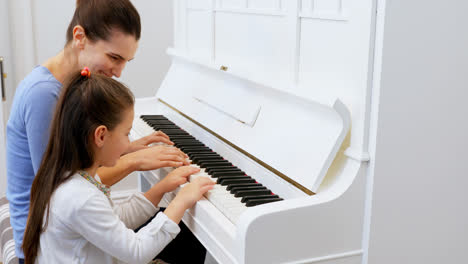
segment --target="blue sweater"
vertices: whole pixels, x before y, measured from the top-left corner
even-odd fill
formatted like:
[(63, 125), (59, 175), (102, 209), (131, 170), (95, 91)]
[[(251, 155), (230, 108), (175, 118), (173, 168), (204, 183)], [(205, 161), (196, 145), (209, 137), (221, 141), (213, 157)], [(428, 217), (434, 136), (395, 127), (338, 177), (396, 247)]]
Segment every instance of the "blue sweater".
[(49, 128), (55, 107), (62, 85), (59, 81), (55, 79), (48, 69), (42, 66), (37, 66), (19, 85), (16, 91), (13, 102), (9, 119), (7, 124), (6, 135), (7, 140), (6, 144), (7, 178), (7, 197), (9, 201), (10, 211), (10, 221), (12, 226), (16, 249), (16, 255), (20, 258), (25, 258), (21, 248), (24, 233), (26, 225), (29, 207), (31, 186), (40, 165), (49, 137)]

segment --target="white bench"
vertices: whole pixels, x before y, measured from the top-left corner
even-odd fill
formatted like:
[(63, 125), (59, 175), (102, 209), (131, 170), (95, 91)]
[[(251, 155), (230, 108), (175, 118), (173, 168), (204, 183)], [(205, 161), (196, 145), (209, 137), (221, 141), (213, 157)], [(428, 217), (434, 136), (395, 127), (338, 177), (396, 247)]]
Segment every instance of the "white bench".
[(10, 224), (10, 217), (8, 200), (4, 197), (1, 197), (0, 200), (0, 258), (4, 264), (18, 264), (18, 259), (15, 254), (15, 246), (13, 238), (13, 232), (12, 228)]

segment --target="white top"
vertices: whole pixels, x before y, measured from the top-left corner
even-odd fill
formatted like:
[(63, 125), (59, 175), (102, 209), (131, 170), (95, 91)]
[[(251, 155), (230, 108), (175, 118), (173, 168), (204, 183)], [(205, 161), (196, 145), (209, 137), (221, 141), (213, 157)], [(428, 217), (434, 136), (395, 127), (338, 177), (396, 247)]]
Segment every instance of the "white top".
[(40, 247), (36, 263), (98, 263), (102, 264), (111, 263), (149, 263), (180, 231), (179, 226), (167, 217), (164, 213), (160, 213), (146, 226), (136, 233), (132, 230), (141, 225), (157, 212), (158, 208), (156, 207), (140, 193), (135, 193), (127, 201), (115, 205), (95, 186), (76, 173), (71, 179), (59, 186), (51, 198), (50, 210), (48, 226), (40, 238)]

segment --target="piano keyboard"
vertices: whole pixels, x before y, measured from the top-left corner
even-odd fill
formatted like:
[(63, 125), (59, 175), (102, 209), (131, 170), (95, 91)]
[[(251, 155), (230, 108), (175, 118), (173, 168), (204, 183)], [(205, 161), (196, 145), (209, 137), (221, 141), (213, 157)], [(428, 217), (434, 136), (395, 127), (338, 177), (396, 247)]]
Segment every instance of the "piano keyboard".
[(228, 218), (231, 222), (236, 223), (240, 215), (249, 207), (284, 200), (250, 176), (204, 144), (162, 115), (142, 115), (141, 119), (147, 124), (139, 128), (142, 133), (147, 134), (150, 132), (161, 131), (167, 134), (176, 147), (180, 149), (189, 156), (190, 166), (194, 166), (200, 168), (199, 172), (190, 176), (189, 181), (191, 181), (198, 177), (206, 177), (216, 182), (215, 187), (203, 196), (209, 201)]

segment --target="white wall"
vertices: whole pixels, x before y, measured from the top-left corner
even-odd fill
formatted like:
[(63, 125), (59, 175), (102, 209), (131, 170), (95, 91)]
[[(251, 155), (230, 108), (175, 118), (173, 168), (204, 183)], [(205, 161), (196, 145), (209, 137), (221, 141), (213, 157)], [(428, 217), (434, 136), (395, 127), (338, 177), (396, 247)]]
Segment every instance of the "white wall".
[(368, 264), (420, 263), (428, 264), (451, 263), (468, 263), (468, 212), (467, 208), (468, 202), (468, 123), (468, 35), (466, 31), (468, 2), (455, 0), (445, 1), (423, 1), (387, 0), (386, 12), (380, 102), (376, 152), (369, 253)]
[(141, 97), (154, 96), (162, 81), (170, 65), (170, 58), (166, 53), (166, 49), (173, 44), (173, 18), (172, 1), (159, 1), (137, 0), (132, 1), (140, 14), (142, 25), (142, 33), (137, 53), (134, 60), (128, 63), (124, 73), (120, 80), (127, 83), (134, 93), (136, 97)]

